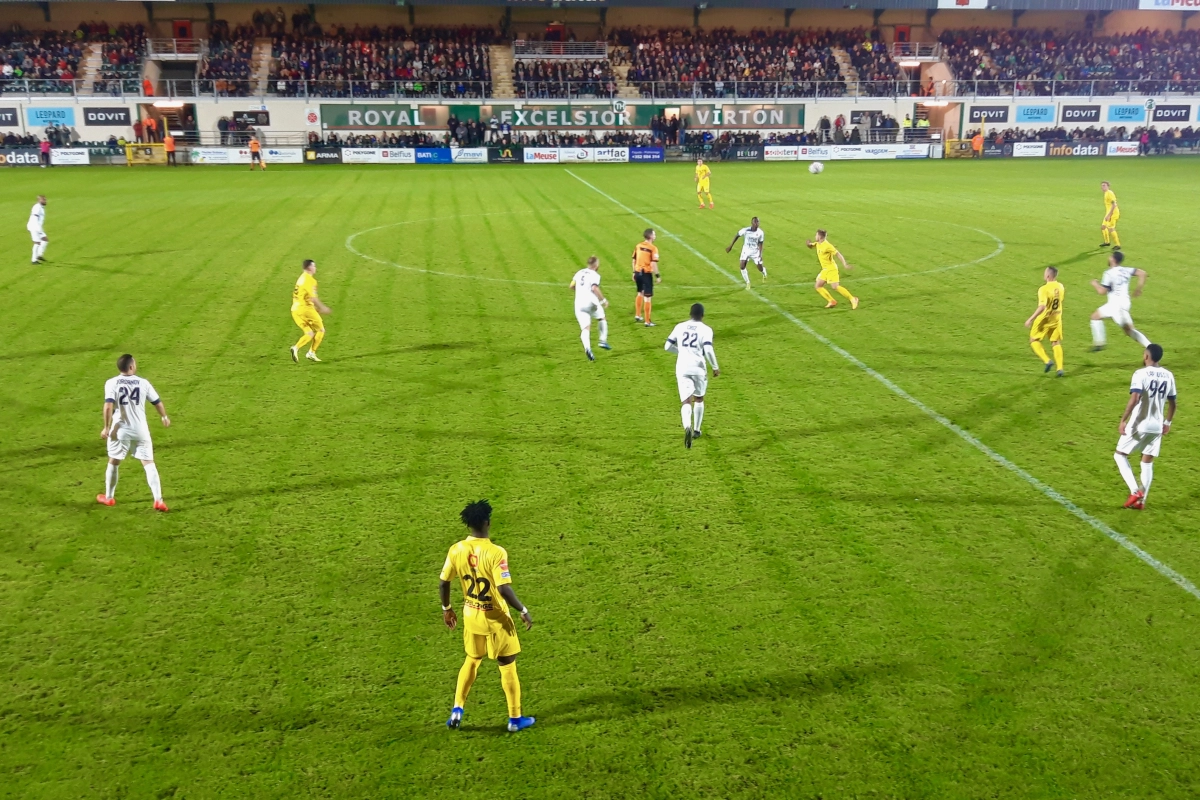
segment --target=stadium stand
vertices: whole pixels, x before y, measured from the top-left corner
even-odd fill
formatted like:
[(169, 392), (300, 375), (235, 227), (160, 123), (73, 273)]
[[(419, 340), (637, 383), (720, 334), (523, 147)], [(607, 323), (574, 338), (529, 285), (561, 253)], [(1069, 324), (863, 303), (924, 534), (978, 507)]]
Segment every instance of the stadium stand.
[(616, 90), (616, 78), (609, 60), (563, 61), (522, 60), (514, 63), (513, 82), (518, 97), (552, 98), (595, 97), (612, 97)]
[[(6, 80), (5, 91), (25, 91), (25, 81), (29, 81), (29, 89), (36, 92), (54, 93), (59, 92), (69, 93), (73, 91), (72, 81), (76, 78), (83, 55), (83, 31), (52, 31), (30, 32), (18, 29), (0, 35), (0, 79)], [(12, 81), (21, 81), (19, 86)]]
[(138, 91), (146, 48), (146, 32), (143, 24), (133, 25), (123, 25), (101, 32), (93, 31), (89, 38), (93, 41), (101, 42), (101, 61), (93, 89), (96, 94), (110, 91), (114, 93)]
[(255, 30), (250, 26), (239, 26), (231, 30), (227, 22), (219, 20), (210, 24), (208, 52), (201, 61), (197, 75), (200, 80), (200, 91), (204, 93), (214, 92), (220, 96), (248, 96), (251, 92), (251, 62), (253, 54)]
[(302, 33), (275, 37), (269, 85), (273, 93), (292, 97), (306, 90), (309, 94), (331, 97), (366, 97), (452, 95), (463, 97), (481, 97), (491, 94), (491, 77), (488, 47), (497, 37), (493, 30), (486, 28), (437, 29), (417, 28), (409, 32), (399, 27), (346, 29), (341, 26), (323, 33), (314, 23), (302, 23)]

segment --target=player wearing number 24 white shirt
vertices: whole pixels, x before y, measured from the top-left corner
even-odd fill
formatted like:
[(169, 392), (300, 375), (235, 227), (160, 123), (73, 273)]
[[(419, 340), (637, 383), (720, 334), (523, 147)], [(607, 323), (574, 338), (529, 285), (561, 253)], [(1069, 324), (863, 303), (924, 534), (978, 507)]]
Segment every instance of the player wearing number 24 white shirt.
[(44, 261), (43, 257), (48, 244), (48, 239), (44, 231), (46, 196), (40, 194), (31, 210), (27, 225), (27, 229), (31, 236), (33, 244), (32, 253), (32, 263), (35, 264)]
[(149, 381), (136, 375), (137, 365), (133, 355), (124, 354), (117, 361), (119, 375), (105, 382), (104, 421), (101, 437), (107, 441), (108, 462), (105, 480), (105, 492), (97, 496), (97, 503), (108, 506), (115, 506), (115, 494), (120, 463), (130, 452), (144, 464), (147, 482), (154, 498), (153, 509), (164, 512), (169, 510), (163, 501), (160, 478), (154, 461), (153, 446), (145, 411), (147, 403), (154, 406), (165, 428), (171, 424), (160, 397)]
[(713, 345), (713, 330), (703, 322), (705, 310), (701, 303), (691, 305), (690, 319), (675, 326), (665, 344), (664, 349), (677, 354), (676, 373), (680, 398), (685, 448), (691, 449), (693, 439), (700, 437), (704, 411), (708, 366), (711, 365), (713, 377), (717, 377), (720, 373)]
[(743, 241), (739, 264), (742, 276), (747, 288), (751, 286), (747, 266), (748, 262), (754, 262), (762, 275), (764, 282), (767, 278), (767, 272), (762, 256), (765, 239), (765, 232), (759, 225), (758, 217), (753, 217), (750, 226), (743, 228), (738, 231), (730, 245), (726, 249), (726, 253), (730, 252), (740, 237)]
[(599, 287), (601, 277), (599, 273), (599, 257), (593, 256), (588, 259), (587, 266), (576, 273), (569, 286), (575, 293), (575, 314), (581, 329), (580, 337), (588, 360), (594, 361), (595, 357), (591, 348), (590, 335), (591, 322), (594, 318), (599, 321), (599, 347), (606, 350), (612, 349), (607, 341), (608, 328), (604, 310), (609, 304)]
[[(1150, 343), (1143, 352), (1143, 367), (1135, 372), (1131, 381), (1130, 396), (1118, 427), (1120, 436), (1114, 456), (1120, 472), (1131, 493), (1123, 507), (1140, 510), (1144, 507), (1153, 476), (1153, 462), (1159, 454), (1162, 437), (1169, 433), (1176, 408), (1176, 386), (1173, 374), (1159, 365), (1163, 355), (1162, 346)], [(1140, 485), (1133, 475), (1128, 456), (1134, 451), (1141, 451)]]
[(1091, 315), (1091, 325), (1093, 336), (1092, 352), (1102, 350), (1106, 343), (1106, 334), (1103, 320), (1108, 318), (1121, 327), (1127, 335), (1144, 347), (1150, 344), (1150, 340), (1135, 328), (1130, 314), (1131, 302), (1130, 284), (1133, 278), (1138, 278), (1138, 283), (1132, 292), (1132, 296), (1140, 296), (1144, 287), (1147, 275), (1143, 270), (1122, 266), (1125, 254), (1118, 250), (1109, 254), (1108, 267), (1100, 281), (1092, 280), (1091, 284), (1098, 294), (1106, 296), (1106, 302)]

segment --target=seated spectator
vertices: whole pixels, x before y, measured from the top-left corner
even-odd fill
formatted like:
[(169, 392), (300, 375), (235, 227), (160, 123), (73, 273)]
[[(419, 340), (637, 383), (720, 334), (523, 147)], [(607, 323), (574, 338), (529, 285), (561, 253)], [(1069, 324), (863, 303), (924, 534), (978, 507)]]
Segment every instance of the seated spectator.
[(517, 60), (514, 66), (513, 81), (518, 97), (555, 98), (586, 97), (612, 97), (616, 92), (615, 76), (609, 61), (593, 60)]
[(70, 93), (74, 91), (74, 82), (83, 53), (82, 45), (74, 32), (59, 31), (28, 32), (18, 27), (0, 35), (0, 77), (16, 82), (4, 87), (5, 90), (50, 93)]
[(197, 75), (201, 82), (200, 92), (205, 93), (213, 92), (221, 96), (248, 96), (251, 92), (250, 81), (255, 32), (252, 26), (240, 26), (231, 30), (227, 22), (219, 20), (209, 24), (209, 37), (208, 52), (201, 60)]

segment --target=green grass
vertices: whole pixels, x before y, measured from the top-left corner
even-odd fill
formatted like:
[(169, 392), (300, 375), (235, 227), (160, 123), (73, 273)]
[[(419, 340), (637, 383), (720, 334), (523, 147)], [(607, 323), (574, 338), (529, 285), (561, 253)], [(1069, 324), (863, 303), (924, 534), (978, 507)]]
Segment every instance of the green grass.
[[(1200, 602), (909, 404), (665, 235), (654, 331), (634, 326), (627, 257), (645, 224), (555, 166), (464, 168), (6, 170), (0, 236), (6, 326), (0, 345), (5, 413), (0, 518), (0, 797), (622, 797), (1187, 798), (1200, 782)], [(688, 166), (578, 166), (574, 172), (734, 272), (725, 244), (753, 213), (763, 218), (772, 281), (761, 293), (1187, 577), (1200, 580), (1200, 440), (1189, 401), (1199, 359), (1194, 160), (834, 164), (815, 179), (800, 165), (715, 165), (716, 211), (695, 211)], [(482, 496), (495, 503), (494, 538), (509, 550), (517, 590), (537, 617), (518, 662), (532, 731), (509, 737), (496, 666), (484, 665), (460, 733), (445, 730), (462, 641), (440, 625), (435, 581), (464, 503)], [(1120, 511), (1126, 493), (1110, 456), (1139, 348), (1111, 330), (1108, 350), (1090, 355), (1087, 316), (1100, 302), (1086, 284), (1099, 274), (1100, 179), (1114, 182), (1129, 261), (1150, 271), (1147, 293), (1133, 307), (1138, 326), (1164, 345), (1181, 389), (1180, 424), (1165, 443), (1146, 512)], [(161, 393), (175, 425), (154, 435), (170, 515), (154, 515), (140, 466), (126, 462), (115, 509), (93, 503), (103, 486), (102, 385), (126, 350)], [(705, 439), (684, 451), (666, 333), (696, 299), (706, 303), (724, 373), (710, 383)], [(1023, 330), (1045, 263), (1064, 267), (1068, 378), (1044, 377)], [(591, 253), (602, 257), (615, 349), (590, 365), (581, 354), (566, 281)], [(289, 290), (305, 257), (317, 259), (329, 330), (320, 365), (290, 363)], [(859, 269), (844, 277), (864, 305), (823, 311), (804, 238), (821, 226)], [(50, 264), (31, 268), (24, 218), (36, 193), (49, 194)], [(946, 272), (890, 278), (980, 259), (997, 247), (992, 259)]]

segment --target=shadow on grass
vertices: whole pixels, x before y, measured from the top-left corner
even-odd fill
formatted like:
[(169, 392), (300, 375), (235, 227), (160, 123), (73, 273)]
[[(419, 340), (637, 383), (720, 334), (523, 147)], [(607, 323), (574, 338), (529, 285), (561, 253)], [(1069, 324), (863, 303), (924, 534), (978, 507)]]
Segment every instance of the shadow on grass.
[(9, 361), (56, 356), (115, 351), (116, 345), (99, 346), (58, 347), (15, 353), (6, 353), (0, 354), (0, 361)]

